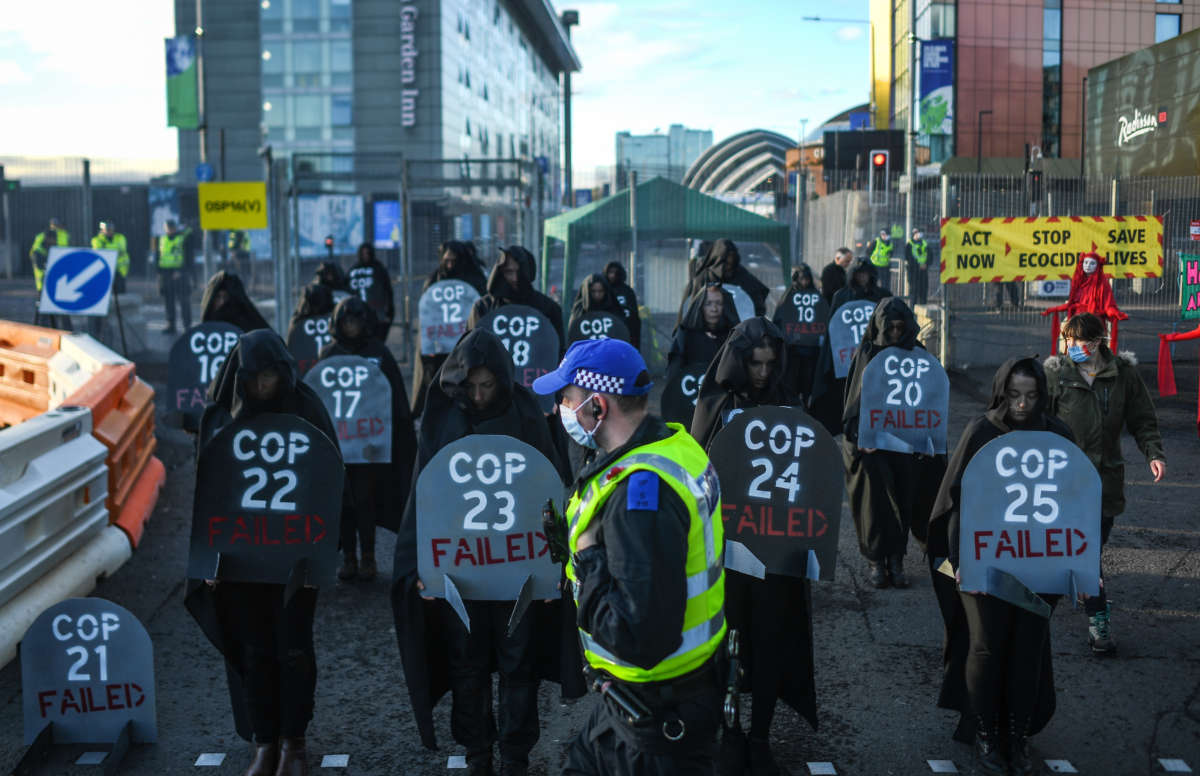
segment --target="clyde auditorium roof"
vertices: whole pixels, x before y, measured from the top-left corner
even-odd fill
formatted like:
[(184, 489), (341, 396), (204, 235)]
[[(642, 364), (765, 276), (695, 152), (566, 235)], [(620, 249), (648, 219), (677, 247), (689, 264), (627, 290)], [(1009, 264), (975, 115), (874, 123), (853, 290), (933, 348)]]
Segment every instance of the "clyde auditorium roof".
[(772, 176), (785, 174), (785, 157), (787, 149), (796, 147), (796, 142), (781, 134), (765, 130), (757, 129), (736, 134), (709, 148), (691, 165), (683, 179), (683, 185), (708, 194), (752, 192)]

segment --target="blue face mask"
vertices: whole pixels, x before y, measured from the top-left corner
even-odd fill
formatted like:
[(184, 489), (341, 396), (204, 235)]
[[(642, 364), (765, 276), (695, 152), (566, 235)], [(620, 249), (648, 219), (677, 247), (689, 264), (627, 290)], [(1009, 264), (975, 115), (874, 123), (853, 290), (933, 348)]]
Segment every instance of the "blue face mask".
[(598, 445), (594, 437), (603, 420), (597, 421), (596, 426), (590, 431), (583, 428), (578, 419), (578, 412), (589, 402), (597, 396), (593, 394), (573, 410), (562, 403), (558, 407), (562, 424), (566, 432), (572, 439), (585, 448), (596, 450)]
[(1072, 361), (1076, 363), (1082, 363), (1088, 361), (1091, 355), (1086, 348), (1080, 345), (1072, 345), (1068, 347), (1067, 352)]

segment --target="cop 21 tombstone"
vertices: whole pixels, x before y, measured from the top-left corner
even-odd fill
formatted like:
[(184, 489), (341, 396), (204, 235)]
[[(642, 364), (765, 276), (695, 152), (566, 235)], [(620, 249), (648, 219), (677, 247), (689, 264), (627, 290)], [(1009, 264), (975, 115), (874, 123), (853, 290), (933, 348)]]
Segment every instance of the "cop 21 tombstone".
[(835, 376), (840, 379), (847, 377), (852, 358), (861, 340), (877, 303), (867, 300), (856, 300), (844, 304), (835, 310), (829, 321), (828, 331), (833, 360)]
[(321, 360), (305, 375), (304, 380), (317, 394), (328, 412), (337, 432), (337, 441), (345, 464), (373, 463), (390, 463), (392, 459), (392, 404), (391, 385), (377, 364), (361, 356), (341, 355)]
[(819, 292), (812, 290), (805, 290), (785, 293), (779, 304), (775, 314), (776, 319), (781, 325), (788, 344), (801, 347), (818, 347), (823, 344), (827, 334), (830, 315), (829, 306)]
[(710, 459), (719, 475), (726, 542), (725, 568), (761, 578), (767, 573), (827, 580), (834, 577), (844, 484), (844, 474), (838, 446), (822, 425), (798, 408), (765, 406), (743, 411), (735, 410), (710, 447)]
[(442, 448), (422, 470), (416, 489), (418, 571), (426, 595), (445, 598), (470, 628), (463, 600), (518, 601), (511, 624), (518, 622), (531, 600), (557, 598), (561, 570), (550, 558), (548, 542), (542, 530), (541, 510), (546, 501), (562, 497), (562, 483), (553, 465), (536, 449), (518, 439), (502, 435), (471, 435)]
[(936, 358), (922, 348), (907, 350), (892, 346), (884, 349), (872, 358), (863, 371), (857, 447), (887, 450), (901, 453), (934, 455), (946, 453), (949, 406), (949, 382), (946, 373)]
[(238, 327), (222, 322), (205, 322), (187, 329), (173, 344), (169, 353), (168, 370), (168, 408), (181, 414), (185, 425), (194, 428), (198, 423), (205, 405), (207, 388), (217, 374), (228, 355), (237, 344), (242, 332)]
[(198, 456), (192, 526), (187, 573), (189, 578), (316, 586), (333, 584), (339, 560), (338, 545), (344, 469), (336, 444), (312, 424), (294, 415), (268, 413), (227, 425), (206, 444)]
[(479, 294), (470, 284), (460, 280), (451, 279), (437, 282), (429, 286), (421, 295), (418, 307), (420, 327), (420, 351), (422, 355), (450, 354), (460, 338), (467, 330), (468, 316), (475, 301), (479, 299)]
[(1101, 545), (1101, 482), (1095, 467), (1077, 446), (1060, 435), (1044, 431), (1013, 431), (987, 442), (972, 458), (962, 476), (959, 551), (961, 590), (987, 593), (1049, 617), (1050, 608), (1034, 594), (1098, 595)]
[(320, 350), (332, 341), (330, 314), (319, 314), (300, 318), (297, 325), (291, 328), (287, 342), (288, 349), (297, 362), (299, 375), (304, 376), (317, 363)]
[(722, 284), (722, 288), (730, 294), (733, 299), (736, 313), (740, 322), (748, 319), (755, 317), (755, 308), (753, 300), (745, 290), (738, 285), (728, 284)]
[[(526, 305), (505, 305), (484, 315), (477, 326), (495, 334), (507, 349), (513, 362), (516, 381), (529, 388), (535, 379), (556, 368), (559, 357), (559, 340), (557, 332), (547, 317), (539, 311)], [(537, 395), (538, 402), (544, 412), (553, 411), (554, 395)]]
[(661, 400), (661, 407), (664, 420), (682, 424), (686, 427), (690, 427), (707, 366), (701, 363), (696, 363), (670, 373)]
[(604, 311), (597, 311), (584, 314), (572, 321), (567, 337), (568, 345), (577, 341), (587, 339), (617, 339), (627, 342), (631, 342), (631, 334), (622, 316)]

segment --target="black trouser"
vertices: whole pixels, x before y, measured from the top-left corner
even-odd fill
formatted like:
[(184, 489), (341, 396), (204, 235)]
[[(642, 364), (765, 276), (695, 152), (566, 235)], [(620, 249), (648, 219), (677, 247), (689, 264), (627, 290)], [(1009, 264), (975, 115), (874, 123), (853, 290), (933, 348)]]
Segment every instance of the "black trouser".
[(160, 287), (163, 295), (168, 329), (174, 329), (176, 317), (175, 308), (179, 306), (184, 330), (191, 327), (190, 286), (186, 273), (182, 269), (160, 270)]
[(360, 544), (363, 555), (374, 554), (377, 515), (387, 507), (383, 495), (387, 486), (385, 476), (381, 476), (380, 468), (386, 472), (388, 467), (381, 467), (376, 464), (350, 464), (346, 466), (347, 484), (352, 490), (354, 509), (344, 511), (340, 523), (339, 535), (342, 552), (354, 556)]
[(853, 442), (843, 439), (843, 456), (846, 472), (848, 497), (859, 541), (861, 554), (871, 562), (879, 563), (906, 552), (908, 536), (915, 516), (924, 509), (924, 518), (928, 519), (929, 494), (920, 492), (929, 484), (929, 477), (925, 476), (930, 458), (884, 450), (868, 453), (861, 452)]
[(790, 382), (789, 387), (798, 394), (806, 398), (810, 396), (820, 354), (820, 348), (815, 346), (789, 346), (788, 351), (788, 370)]
[(926, 273), (926, 267), (915, 262), (909, 262), (907, 266), (909, 293), (913, 305), (922, 304), (927, 304), (927, 299), (928, 283)]
[[(965, 669), (965, 681), (970, 707), (984, 726), (993, 727), (1011, 722), (1023, 730), (1030, 723), (1038, 695), (1046, 641), (1049, 637), (1049, 620), (993, 596), (960, 593), (969, 633), (969, 645)], [(1052, 607), (1057, 603), (1059, 596), (1043, 596)]]
[(774, 575), (768, 575), (762, 580), (734, 572), (726, 573), (725, 590), (728, 627), (739, 631), (742, 641), (741, 650), (749, 670), (749, 688), (752, 698), (750, 738), (766, 740), (773, 720), (787, 659), (794, 659), (783, 652), (781, 638), (773, 638), (781, 630), (782, 618), (792, 615), (787, 602), (787, 579)]
[(1115, 520), (1115, 516), (1103, 516), (1101, 528), (1101, 566), (1100, 575), (1102, 582), (1098, 595), (1088, 597), (1084, 603), (1084, 608), (1087, 615), (1091, 616), (1106, 610), (1108, 603), (1106, 589), (1106, 581), (1103, 574), (1103, 549), (1106, 545)]
[(468, 765), (478, 767), (492, 762), (492, 746), (497, 737), (497, 727), (493, 712), (491, 666), (496, 664), (499, 674), (499, 746), (502, 762), (527, 765), (530, 753), (540, 735), (537, 701), (538, 684), (535, 663), (536, 650), (533, 641), (533, 612), (527, 612), (511, 638), (505, 635), (512, 608), (512, 602), (464, 601), (472, 625), (469, 633), (448, 605), (442, 608), (447, 619), (449, 676), (452, 695), (451, 730), (454, 740), (465, 748)]

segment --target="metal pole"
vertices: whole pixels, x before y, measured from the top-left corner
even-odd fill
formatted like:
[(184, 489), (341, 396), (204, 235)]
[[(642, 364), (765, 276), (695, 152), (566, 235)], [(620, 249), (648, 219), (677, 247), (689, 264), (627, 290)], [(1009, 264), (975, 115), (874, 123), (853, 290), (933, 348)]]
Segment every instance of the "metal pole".
[(978, 112), (977, 133), (977, 176), (981, 176), (982, 166), (982, 124), (983, 116), (992, 114), (993, 110), (981, 110)]
[[(572, 97), (571, 74), (570, 69), (565, 69), (563, 76), (564, 108), (564, 167), (565, 201), (568, 208), (572, 208), (576, 205), (574, 197), (573, 180), (572, 133)], [(577, 10), (565, 10), (561, 16), (561, 21), (569, 42), (572, 26), (579, 23), (579, 15)]]
[[(196, 41), (196, 60), (198, 87), (197, 96), (199, 119), (198, 131), (199, 135), (199, 161), (206, 164), (208, 156), (207, 139), (206, 90), (204, 62), (203, 0), (196, 0), (196, 25), (195, 29)], [(208, 233), (202, 229), (201, 238), (205, 275), (206, 279), (212, 276), (214, 269), (210, 249)]]
[[(950, 301), (950, 287), (943, 283), (941, 287), (942, 298), (941, 303), (942, 311), (939, 344), (939, 360), (945, 369), (949, 367), (949, 343)], [(948, 175), (941, 175), (940, 217), (944, 219), (949, 217), (949, 179)]]
[[(14, 274), (14, 256), (15, 248), (11, 215), (12, 209), (10, 201), (11, 195), (6, 186), (2, 196), (2, 213), (5, 226), (6, 279), (12, 279)], [(3, 180), (3, 167), (0, 165), (0, 180)]]
[(1087, 83), (1088, 79), (1085, 75), (1082, 80), (1081, 111), (1081, 139), (1080, 162), (1080, 176), (1083, 180), (1086, 176), (1086, 159), (1087, 137), (1086, 104), (1087, 106)]
[(399, 196), (399, 203), (402, 222), (400, 233), (401, 269), (404, 280), (404, 306), (405, 324), (403, 330), (404, 351), (405, 355), (413, 353), (411, 300), (412, 290), (412, 254), (410, 246), (410, 237), (413, 231), (411, 221), (409, 195), (408, 160), (401, 158), (401, 176)]
[(1113, 178), (1111, 182), (1110, 207), (1110, 216), (1114, 217), (1119, 215), (1119, 181), (1117, 178)]
[(803, 263), (805, 254), (805, 213), (807, 197), (807, 171), (803, 170), (799, 175), (797, 183), (797, 249), (794, 255), (793, 267)]
[(90, 160), (85, 157), (82, 161), (82, 198), (81, 202), (83, 225), (82, 239), (89, 241), (78, 244), (90, 246), (89, 231), (95, 227), (93, 223), (91, 177), (90, 172)]
[(637, 172), (631, 170), (629, 174), (630, 186), (629, 190), (630, 214), (631, 244), (629, 271), (630, 283), (634, 284), (634, 288), (638, 288), (636, 275), (638, 244), (637, 199), (636, 193), (637, 181)]
[[(906, 246), (913, 229), (914, 201), (916, 186), (915, 158), (917, 134), (916, 130), (917, 92), (917, 76), (919, 68), (919, 43), (916, 33), (916, 0), (908, 0), (909, 14), (909, 78), (910, 90), (907, 114), (907, 140), (905, 166), (908, 189), (905, 199), (905, 222), (904, 241)], [(901, 296), (907, 295), (907, 273), (905, 269), (906, 260), (902, 256), (901, 261), (900, 282)]]

